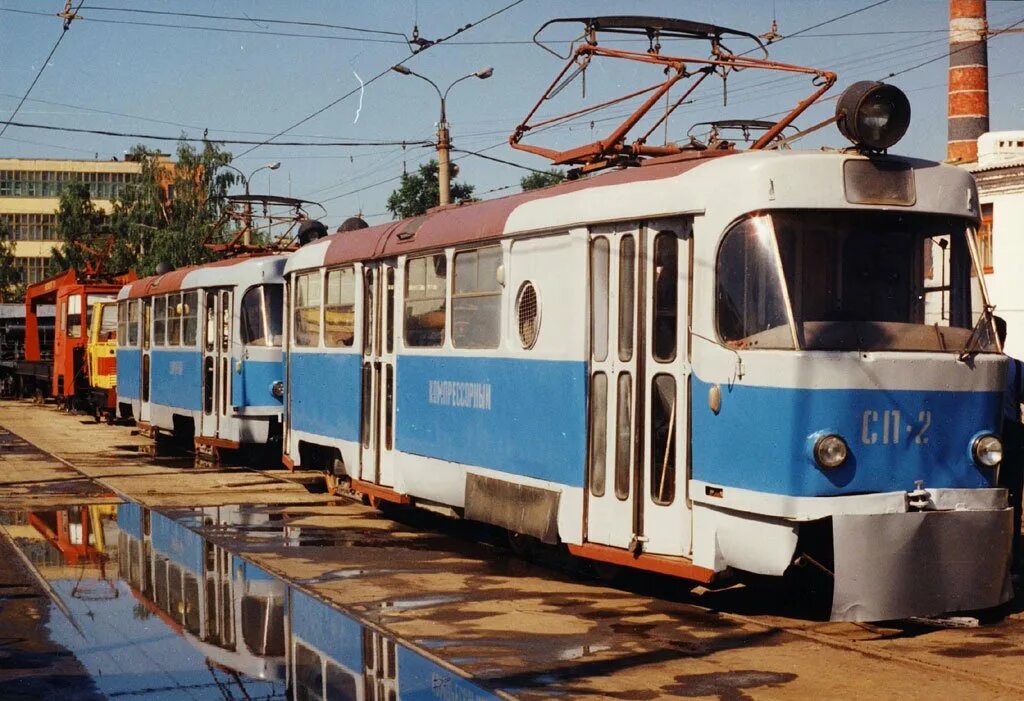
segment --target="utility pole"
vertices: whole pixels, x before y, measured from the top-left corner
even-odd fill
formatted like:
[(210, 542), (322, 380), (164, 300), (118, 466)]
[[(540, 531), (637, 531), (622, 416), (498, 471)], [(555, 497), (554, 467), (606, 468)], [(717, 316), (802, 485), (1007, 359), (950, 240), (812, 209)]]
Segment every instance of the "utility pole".
[(446, 115), (446, 101), (449, 91), (458, 83), (469, 78), (487, 79), (493, 75), (493, 68), (487, 67), (459, 78), (451, 83), (443, 93), (432, 80), (412, 71), (404, 65), (399, 64), (392, 67), (393, 71), (403, 75), (411, 75), (419, 78), (429, 83), (436, 91), (440, 99), (440, 115), (437, 134), (438, 174), (439, 206), (451, 204), (450, 190), (451, 176), (451, 137)]

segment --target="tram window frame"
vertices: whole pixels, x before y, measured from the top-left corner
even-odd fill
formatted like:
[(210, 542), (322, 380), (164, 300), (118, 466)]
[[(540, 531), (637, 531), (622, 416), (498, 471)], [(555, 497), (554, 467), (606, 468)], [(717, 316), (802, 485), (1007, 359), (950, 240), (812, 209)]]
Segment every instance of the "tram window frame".
[(154, 298), (154, 306), (153, 317), (154, 321), (153, 346), (166, 346), (166, 310), (167, 298), (164, 296), (158, 296)]
[[(111, 310), (117, 313), (117, 308), (115, 304), (104, 304), (101, 308), (101, 315), (99, 325), (97, 341), (102, 342), (107, 342), (111, 340), (117, 341), (118, 324), (116, 314), (110, 314)], [(90, 325), (90, 335), (91, 333), (91, 323)]]
[[(350, 348), (354, 346), (357, 325), (356, 320), (357, 277), (354, 264), (327, 270), (325, 275), (323, 313), (323, 334), (325, 348)], [(328, 317), (332, 313), (344, 319), (345, 314), (349, 315), (348, 323), (332, 323)]]
[(195, 347), (198, 334), (198, 290), (191, 290), (182, 293), (182, 346), (187, 347)]
[[(403, 340), (406, 348), (435, 348), (444, 346), (448, 323), (448, 265), (446, 253), (436, 253), (407, 258), (405, 264), (403, 327)], [(440, 313), (440, 325), (435, 320), (417, 327), (412, 325), (418, 320)], [(419, 291), (413, 295), (413, 273), (421, 273), (419, 280), (420, 284)], [(416, 305), (434, 304), (434, 306), (416, 314), (412, 313)], [(428, 272), (432, 268), (434, 272), (432, 281), (428, 281)], [(432, 282), (431, 294), (427, 295), (428, 285)]]
[[(83, 334), (82, 295), (79, 293), (74, 293), (66, 298), (64, 309), (64, 326), (67, 338), (82, 338)], [(77, 317), (77, 324), (73, 322), (76, 315)]]
[(619, 242), (618, 317), (618, 357), (621, 362), (631, 362), (634, 352), (636, 325), (635, 313), (636, 305), (636, 281), (637, 249), (635, 237), (630, 233), (621, 237)]
[[(675, 232), (669, 229), (657, 232), (652, 243), (653, 286), (651, 342), (651, 355), (657, 363), (669, 363), (674, 361), (678, 355), (679, 315), (679, 238)], [(663, 250), (661, 243), (672, 241), (671, 260), (658, 258)], [(659, 260), (663, 266), (671, 263), (672, 269), (659, 271)]]
[[(498, 349), (501, 344), (501, 313), (503, 301), (503, 286), (498, 282), (499, 270), (504, 266), (504, 253), (501, 244), (457, 251), (453, 257), (452, 296), (452, 347), (463, 349)], [(492, 269), (481, 267), (494, 262), (493, 254), (497, 254), (496, 263)]]
[(596, 236), (591, 239), (588, 252), (590, 271), (590, 333), (591, 361), (602, 362), (607, 361), (610, 329), (610, 264), (611, 260), (610, 239), (606, 236)]
[(125, 347), (127, 344), (128, 322), (128, 301), (120, 301), (117, 305), (118, 310), (117, 331), (117, 347)]
[(128, 301), (127, 323), (128, 327), (127, 332), (127, 345), (133, 347), (139, 346), (139, 309), (140, 305), (138, 299), (133, 299)]
[(616, 418), (614, 478), (614, 487), (616, 498), (623, 501), (629, 498), (631, 490), (631, 481), (633, 458), (633, 386), (632, 373), (628, 371), (623, 371), (618, 373), (616, 380)]
[[(323, 300), (322, 268), (295, 275), (294, 292), (294, 299), (292, 317), (292, 338), (295, 346), (307, 348), (321, 347), (321, 339)], [(316, 315), (315, 324), (308, 320), (304, 321), (301, 312), (316, 309)]]
[[(606, 491), (607, 477), (607, 449), (608, 433), (607, 428), (608, 418), (607, 414), (608, 398), (608, 374), (602, 371), (598, 371), (591, 374), (589, 390), (590, 422), (588, 440), (588, 453), (589, 487), (591, 495), (598, 498), (603, 497)], [(600, 377), (603, 387), (598, 381)]]
[[(679, 387), (675, 376), (670, 373), (657, 373), (650, 380), (650, 420), (649, 424), (650, 446), (650, 497), (653, 503), (660, 506), (672, 505), (675, 497), (678, 472), (677, 467), (678, 457), (677, 453), (679, 418)], [(658, 384), (662, 381), (670, 382), (672, 395), (670, 400), (675, 407), (662, 417), (665, 407), (660, 399), (666, 397)], [(662, 482), (667, 482), (668, 486), (667, 496), (662, 487)], [(666, 428), (665, 435), (659, 436), (659, 429)]]
[(182, 317), (181, 312), (181, 300), (182, 296), (180, 292), (168, 294), (166, 303), (167, 313), (167, 341), (166, 345), (172, 347), (179, 347), (181, 344), (181, 321)]
[(280, 327), (279, 314), (280, 309), (273, 309), (273, 294), (277, 294), (278, 307), (280, 307), (281, 284), (268, 283), (250, 286), (244, 293), (240, 304), (239, 327), (239, 334), (243, 345), (261, 347), (281, 347), (283, 334)]

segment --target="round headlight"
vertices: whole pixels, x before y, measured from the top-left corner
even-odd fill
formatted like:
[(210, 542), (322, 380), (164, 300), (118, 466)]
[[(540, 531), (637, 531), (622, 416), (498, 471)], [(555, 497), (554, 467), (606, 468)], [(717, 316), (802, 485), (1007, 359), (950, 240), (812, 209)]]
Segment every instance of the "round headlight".
[(974, 459), (979, 466), (994, 468), (1002, 462), (1003, 454), (1003, 447), (1000, 439), (993, 435), (989, 434), (980, 436), (974, 441), (972, 451)]
[(840, 132), (857, 146), (878, 151), (888, 149), (901, 139), (909, 127), (911, 112), (909, 100), (903, 92), (894, 86), (875, 81), (860, 81), (849, 86), (842, 94), (837, 102), (836, 111), (837, 122)]
[(284, 395), (284, 386), (283, 382), (279, 380), (274, 382), (271, 386), (271, 395), (278, 399), (282, 399)]
[(831, 434), (820, 437), (816, 442), (813, 449), (815, 461), (821, 468), (832, 469), (840, 467), (846, 460), (848, 456), (848, 447), (844, 440), (838, 435)]

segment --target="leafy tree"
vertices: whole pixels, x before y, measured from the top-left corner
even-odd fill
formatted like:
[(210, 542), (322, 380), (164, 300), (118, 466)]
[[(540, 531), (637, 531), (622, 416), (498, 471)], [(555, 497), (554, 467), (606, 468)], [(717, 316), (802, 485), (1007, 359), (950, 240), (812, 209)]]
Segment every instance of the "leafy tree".
[(80, 181), (72, 181), (65, 186), (61, 193), (58, 206), (56, 226), (58, 238), (63, 244), (62, 248), (54, 250), (49, 263), (49, 274), (55, 274), (70, 268), (83, 272), (89, 264), (95, 263), (103, 254), (109, 234), (106, 230), (105, 216), (92, 202), (88, 185)]
[(102, 258), (104, 271), (118, 273), (133, 269), (141, 276), (153, 274), (158, 263), (166, 262), (176, 267), (206, 262), (219, 257), (204, 244), (224, 242), (228, 234), (221, 217), (228, 188), (234, 183), (236, 177), (222, 168), (231, 161), (231, 154), (206, 141), (201, 150), (182, 140), (178, 146), (174, 162), (141, 145), (134, 147), (127, 157), (141, 163), (141, 175), (137, 181), (126, 186), (113, 202), (111, 214), (106, 216), (92, 204), (87, 184), (80, 182), (68, 183), (61, 195), (57, 221), (58, 237), (63, 244), (62, 250), (55, 251), (50, 266), (54, 273), (71, 267), (81, 271)]
[(151, 275), (161, 261), (176, 267), (207, 262), (219, 257), (204, 244), (224, 242), (229, 235), (222, 218), (227, 190), (235, 181), (235, 176), (223, 169), (231, 160), (231, 154), (206, 141), (200, 151), (183, 140), (178, 146), (173, 165), (161, 158), (160, 154), (137, 145), (130, 153), (130, 157), (138, 160), (142, 166), (142, 175), (138, 182), (126, 188), (114, 204), (109, 226), (116, 239), (110, 259), (114, 269), (134, 268), (139, 275)]
[[(438, 162), (432, 159), (428, 163), (420, 165), (416, 173), (411, 174), (404, 173), (401, 177), (399, 188), (392, 192), (387, 201), (386, 206), (391, 213), (400, 218), (422, 215), (429, 209), (439, 204), (439, 191)], [(473, 185), (452, 181), (450, 187), (451, 201), (459, 203), (471, 200), (474, 189)]]
[(18, 301), (24, 297), (24, 291), (25, 287), (20, 269), (16, 262), (14, 251), (14, 240), (13, 231), (4, 222), (0, 222), (0, 302)]
[(560, 183), (565, 180), (565, 175), (557, 169), (551, 169), (546, 172), (533, 172), (521, 178), (520, 183), (521, 187), (524, 191), (542, 188)]

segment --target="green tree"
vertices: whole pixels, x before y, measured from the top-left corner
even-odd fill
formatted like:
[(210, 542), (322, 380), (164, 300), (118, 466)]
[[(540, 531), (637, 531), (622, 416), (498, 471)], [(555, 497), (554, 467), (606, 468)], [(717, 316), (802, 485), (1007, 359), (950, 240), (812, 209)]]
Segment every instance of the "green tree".
[(11, 302), (23, 299), (25, 286), (20, 268), (16, 262), (14, 251), (14, 238), (12, 230), (4, 222), (0, 221), (0, 302)]
[[(439, 204), (438, 162), (432, 159), (428, 163), (420, 165), (414, 174), (403, 173), (398, 189), (392, 192), (387, 201), (386, 206), (391, 213), (400, 218), (422, 215), (429, 209)], [(474, 189), (473, 185), (452, 181), (450, 186), (451, 200), (460, 203), (471, 200)]]
[(542, 188), (560, 183), (565, 180), (565, 175), (557, 169), (551, 169), (546, 172), (537, 171), (522, 177), (520, 181), (521, 188), (525, 191)]
[(115, 202), (110, 219), (110, 230), (116, 236), (110, 260), (114, 269), (134, 268), (140, 276), (152, 274), (159, 263), (165, 262), (177, 267), (207, 262), (219, 256), (205, 244), (224, 242), (229, 236), (223, 215), (228, 188), (235, 182), (235, 176), (223, 167), (231, 162), (232, 155), (207, 140), (201, 150), (182, 140), (177, 147), (174, 164), (142, 146), (135, 147), (128, 156), (141, 162), (143, 172), (138, 182), (128, 187)]
[(71, 268), (82, 272), (89, 266), (95, 264), (103, 254), (109, 234), (107, 230), (104, 214), (92, 202), (88, 185), (80, 181), (73, 181), (66, 184), (61, 193), (58, 206), (56, 226), (58, 238), (62, 245), (60, 249), (55, 249), (49, 263), (49, 274), (55, 274)]

